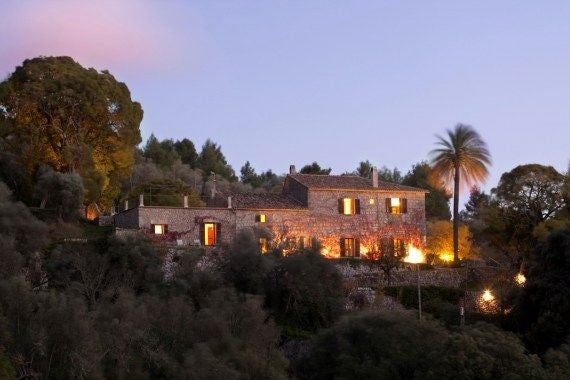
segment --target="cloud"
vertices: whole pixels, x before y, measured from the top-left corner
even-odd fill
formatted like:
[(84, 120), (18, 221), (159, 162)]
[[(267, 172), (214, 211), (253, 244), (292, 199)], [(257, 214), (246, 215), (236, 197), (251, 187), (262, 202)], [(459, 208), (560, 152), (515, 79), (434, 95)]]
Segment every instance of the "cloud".
[(137, 70), (149, 70), (166, 65), (176, 64), (181, 58), (177, 48), (177, 37), (166, 21), (157, 1), (125, 0), (100, 0), (94, 1), (74, 0), (8, 1), (0, 5), (0, 14), (3, 14), (3, 21), (0, 25), (0, 75), (11, 71), (25, 59), (41, 55), (50, 56), (69, 55), (86, 66), (93, 66), (99, 69), (107, 68)]

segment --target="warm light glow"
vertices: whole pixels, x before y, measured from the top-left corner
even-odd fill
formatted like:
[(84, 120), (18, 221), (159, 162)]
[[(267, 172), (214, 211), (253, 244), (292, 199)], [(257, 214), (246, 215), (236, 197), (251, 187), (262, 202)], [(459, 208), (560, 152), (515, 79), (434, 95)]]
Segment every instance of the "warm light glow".
[(444, 254), (440, 254), (439, 257), (441, 260), (445, 262), (449, 262), (453, 261), (453, 254), (449, 253), (442, 253)]
[(266, 215), (264, 214), (260, 214), (259, 217), (259, 222), (261, 223), (265, 223), (266, 221)]
[(366, 254), (370, 251), (368, 247), (362, 244), (360, 246), (360, 252), (361, 256), (362, 254)]
[(518, 273), (515, 277), (515, 281), (517, 285), (522, 286), (526, 283), (526, 278), (523, 273)]
[(408, 255), (404, 259), (405, 262), (414, 264), (425, 263), (425, 256), (421, 250), (417, 248), (410, 244), (409, 246)]
[(205, 223), (204, 226), (204, 245), (209, 246), (217, 245), (216, 244), (216, 227), (214, 223)]
[(400, 198), (391, 198), (390, 205), (391, 203), (391, 207), (400, 207)]
[(369, 199), (369, 204), (372, 205), (376, 202), (375, 201), (374, 199)]
[(262, 254), (266, 253), (267, 251), (267, 239), (265, 238), (260, 238), (259, 241), (260, 250)]
[(350, 198), (344, 198), (343, 201), (343, 214), (345, 215), (349, 215), (354, 214), (354, 200)]
[(164, 225), (157, 224), (155, 225), (154, 226), (154, 234), (161, 235), (165, 233), (164, 229)]
[(486, 302), (490, 302), (494, 300), (495, 298), (491, 291), (488, 289), (486, 289), (483, 293), (481, 297), (482, 301)]

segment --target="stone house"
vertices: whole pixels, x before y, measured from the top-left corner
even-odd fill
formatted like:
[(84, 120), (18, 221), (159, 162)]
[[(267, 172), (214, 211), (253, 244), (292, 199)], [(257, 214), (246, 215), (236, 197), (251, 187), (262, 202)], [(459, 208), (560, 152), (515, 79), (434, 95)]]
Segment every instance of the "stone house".
[(142, 196), (138, 205), (126, 209), (114, 216), (117, 229), (138, 229), (155, 240), (172, 242), (181, 245), (198, 245), (208, 247), (230, 242), (240, 230), (250, 230), (257, 236), (262, 253), (272, 244), (281, 246), (285, 250), (309, 246), (316, 239), (321, 245), (321, 253), (328, 257), (361, 257), (374, 258), (382, 252), (389, 250), (404, 255), (410, 243), (421, 248), (425, 243), (425, 198), (426, 190), (378, 180), (377, 170), (373, 169), (371, 179), (353, 176), (297, 174), (294, 165), (290, 167), (290, 173), (286, 176), (281, 194), (263, 193), (247, 193), (217, 194), (211, 198), (206, 207), (179, 207), (145, 206)]

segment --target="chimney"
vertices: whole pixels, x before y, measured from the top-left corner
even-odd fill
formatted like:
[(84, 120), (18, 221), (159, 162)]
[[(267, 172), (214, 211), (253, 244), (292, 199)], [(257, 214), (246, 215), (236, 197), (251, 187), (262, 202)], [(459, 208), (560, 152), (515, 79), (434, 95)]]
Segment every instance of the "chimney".
[(183, 200), (183, 206), (184, 208), (188, 208), (189, 207), (188, 204), (188, 195), (184, 195)]
[(376, 167), (374, 166), (373, 165), (371, 173), (372, 175), (372, 185), (374, 188), (378, 188), (378, 171)]
[(232, 207), (232, 197), (230, 196), (228, 196), (227, 201), (227, 206), (230, 210)]
[(139, 196), (139, 207), (144, 207), (144, 196), (145, 195), (141, 194)]
[(297, 174), (296, 172), (296, 168), (295, 165), (290, 165), (289, 172), (290, 175), (294, 175)]
[(213, 172), (211, 172), (213, 179), (211, 189), (211, 199), (214, 199), (216, 195), (216, 174)]

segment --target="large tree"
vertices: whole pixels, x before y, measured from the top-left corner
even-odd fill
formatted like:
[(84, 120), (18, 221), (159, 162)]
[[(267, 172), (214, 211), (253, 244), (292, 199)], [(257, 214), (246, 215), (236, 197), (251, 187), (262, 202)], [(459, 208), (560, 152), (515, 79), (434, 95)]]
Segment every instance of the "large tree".
[(425, 189), (430, 191), (425, 198), (426, 218), (431, 220), (438, 219), (449, 220), (451, 216), (449, 205), (450, 196), (441, 179), (425, 161), (414, 165), (410, 171), (403, 177), (402, 184)]
[(129, 175), (134, 161), (134, 148), (141, 140), (139, 126), (144, 114), (140, 104), (131, 100), (130, 92), (125, 84), (116, 80), (108, 71), (99, 72), (93, 68), (86, 69), (69, 57), (40, 57), (24, 61), (0, 86), (0, 136), (31, 175), (42, 164), (46, 164), (61, 172), (75, 172), (81, 175), (86, 189), (86, 201), (99, 201), (104, 206), (109, 206), (120, 191), (120, 179)]
[(487, 165), (491, 164), (490, 154), (485, 143), (478, 133), (470, 126), (461, 124), (457, 124), (453, 130), (447, 130), (447, 138), (437, 135), (437, 148), (431, 151), (432, 159), (432, 166), (435, 172), (440, 175), (449, 188), (453, 183), (453, 219), (454, 263), (458, 265), (459, 259), (459, 246), (458, 242), (459, 220), (459, 198), (460, 188), (462, 184), (472, 185), (472, 184), (485, 181), (488, 176), (488, 172)]

